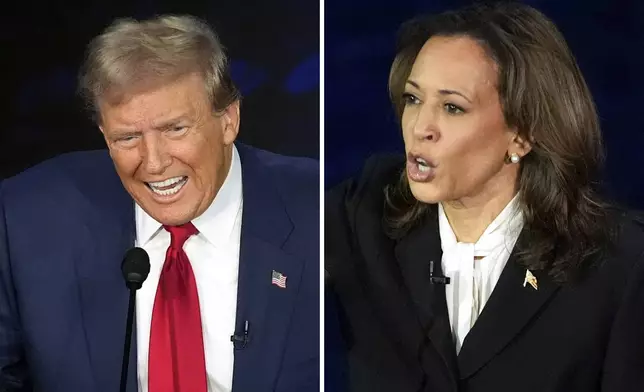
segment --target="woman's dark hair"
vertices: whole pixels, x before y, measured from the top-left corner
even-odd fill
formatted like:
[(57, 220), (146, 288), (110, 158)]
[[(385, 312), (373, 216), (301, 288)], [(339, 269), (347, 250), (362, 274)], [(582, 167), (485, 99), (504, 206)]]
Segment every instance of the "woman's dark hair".
[[(529, 239), (522, 236), (517, 245), (519, 263), (533, 270), (546, 270), (556, 281), (566, 281), (587, 260), (595, 259), (610, 242), (607, 205), (598, 195), (595, 181), (599, 177), (604, 158), (598, 116), (589, 90), (578, 66), (562, 35), (551, 20), (535, 9), (519, 3), (474, 5), (458, 10), (412, 20), (404, 24), (401, 31), (397, 53), (392, 65), (389, 80), (390, 97), (399, 120), (404, 108), (403, 89), (417, 55), (424, 44), (433, 36), (462, 36), (476, 40), (498, 67), (497, 87), (505, 121), (509, 127), (515, 127), (524, 140), (531, 141), (532, 150), (522, 159), (517, 185), (525, 218), (525, 227), (530, 233)], [(392, 238), (401, 236), (427, 213), (435, 213), (436, 208), (415, 199), (411, 193), (404, 171), (398, 183), (386, 188), (385, 222)]]

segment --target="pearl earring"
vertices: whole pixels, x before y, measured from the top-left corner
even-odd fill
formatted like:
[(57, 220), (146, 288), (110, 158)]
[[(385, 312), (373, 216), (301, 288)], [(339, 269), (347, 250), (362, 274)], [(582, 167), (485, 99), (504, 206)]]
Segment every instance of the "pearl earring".
[(520, 156), (516, 153), (512, 153), (510, 156), (510, 160), (511, 162), (516, 164), (517, 163), (520, 161)]

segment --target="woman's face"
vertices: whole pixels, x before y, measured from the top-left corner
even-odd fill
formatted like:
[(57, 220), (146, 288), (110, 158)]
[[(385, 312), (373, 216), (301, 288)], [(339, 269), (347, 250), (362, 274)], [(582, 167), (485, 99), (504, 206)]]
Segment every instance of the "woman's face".
[(404, 90), (405, 107), (402, 116), (402, 127), (407, 159), (407, 174), (413, 195), (422, 202), (430, 203), (459, 201), (464, 204), (502, 194), (513, 195), (518, 173), (518, 164), (506, 163), (506, 155), (516, 153), (521, 157), (526, 154), (514, 130), (508, 127), (505, 123), (497, 89), (497, 67), (478, 43), (467, 37), (432, 37), (425, 44), (417, 56)]

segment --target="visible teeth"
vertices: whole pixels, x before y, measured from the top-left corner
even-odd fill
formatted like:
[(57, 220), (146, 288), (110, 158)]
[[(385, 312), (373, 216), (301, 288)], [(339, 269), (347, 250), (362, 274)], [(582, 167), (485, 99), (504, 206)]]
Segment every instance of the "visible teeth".
[[(187, 181), (187, 177), (176, 177), (161, 182), (151, 183), (147, 183), (150, 185), (150, 189), (156, 194), (160, 195), (165, 196), (171, 195), (176, 193), (184, 186)], [(167, 189), (159, 189), (157, 188), (166, 187), (173, 184), (175, 185), (171, 188)]]
[(419, 171), (422, 172), (428, 172), (432, 169), (430, 167), (423, 164), (419, 164), (418, 167)]
[(417, 159), (416, 157), (416, 162), (420, 165), (421, 169), (423, 166), (429, 168), (429, 163), (428, 165), (427, 161), (422, 158), (418, 157)]
[(148, 184), (153, 187), (157, 187), (157, 188), (170, 186), (183, 180), (185, 178), (182, 176), (178, 177), (176, 177), (170, 178), (166, 180), (158, 182), (149, 182)]

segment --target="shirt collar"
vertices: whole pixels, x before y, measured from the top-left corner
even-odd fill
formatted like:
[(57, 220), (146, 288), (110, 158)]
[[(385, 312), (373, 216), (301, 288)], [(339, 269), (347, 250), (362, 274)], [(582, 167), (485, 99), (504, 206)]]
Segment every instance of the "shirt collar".
[[(499, 235), (511, 238), (518, 238), (524, 222), (524, 218), (519, 203), (519, 192), (513, 198), (499, 214), (490, 224), (486, 229), (477, 243), (485, 243), (489, 237)], [(439, 218), (439, 229), (441, 240), (443, 250), (444, 250), (456, 244), (457, 240), (445, 213), (441, 202), (438, 206)]]
[[(229, 243), (232, 235), (234, 226), (242, 207), (242, 178), (241, 161), (236, 148), (233, 144), (233, 152), (230, 167), (225, 180), (212, 203), (203, 214), (191, 221), (204, 238), (213, 245), (219, 247)], [(137, 240), (138, 246), (143, 246), (158, 234), (163, 225), (147, 214), (137, 203), (135, 210)]]

